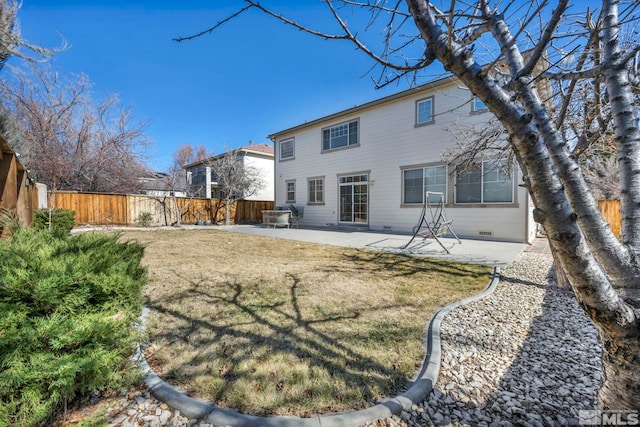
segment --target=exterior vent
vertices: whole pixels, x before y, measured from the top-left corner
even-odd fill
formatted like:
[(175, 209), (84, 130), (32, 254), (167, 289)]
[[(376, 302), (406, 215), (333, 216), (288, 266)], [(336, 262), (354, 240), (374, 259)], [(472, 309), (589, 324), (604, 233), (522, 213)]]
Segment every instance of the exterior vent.
[(390, 230), (393, 228), (390, 226), (383, 226), (383, 229), (386, 230)]
[(482, 236), (492, 236), (492, 231), (479, 231), (479, 235)]

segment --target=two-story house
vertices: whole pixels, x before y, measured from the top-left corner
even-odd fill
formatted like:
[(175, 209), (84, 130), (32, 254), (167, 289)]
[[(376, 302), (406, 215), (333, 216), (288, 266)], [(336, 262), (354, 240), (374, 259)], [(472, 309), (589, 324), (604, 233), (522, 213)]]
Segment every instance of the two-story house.
[(251, 141), (248, 145), (232, 151), (215, 156), (183, 166), (187, 176), (190, 193), (199, 197), (212, 198), (220, 198), (225, 196), (221, 194), (219, 185), (212, 166), (229, 154), (234, 153), (241, 167), (250, 168), (255, 172), (261, 184), (257, 190), (247, 194), (234, 195), (234, 198), (249, 200), (274, 201), (274, 146), (260, 143), (254, 145)]
[(411, 233), (419, 221), (426, 190), (445, 193), (446, 211), (457, 235), (469, 238), (529, 242), (535, 237), (535, 225), (532, 218), (532, 203), (526, 190), (519, 186), (523, 179), (516, 166), (511, 175), (493, 161), (479, 162), (474, 169), (463, 172), (454, 165), (443, 163), (443, 152), (457, 145), (451, 130), (457, 126), (487, 123), (494, 116), (456, 79), (447, 77), (269, 135), (275, 146), (275, 205), (291, 204), (304, 206), (303, 226), (322, 227), (331, 226)]

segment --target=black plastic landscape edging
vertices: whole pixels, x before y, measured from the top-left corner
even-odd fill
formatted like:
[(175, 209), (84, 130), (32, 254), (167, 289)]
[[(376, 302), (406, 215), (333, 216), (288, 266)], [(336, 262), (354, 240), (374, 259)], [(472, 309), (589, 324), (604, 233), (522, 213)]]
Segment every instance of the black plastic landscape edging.
[[(445, 315), (455, 308), (483, 298), (493, 293), (499, 282), (500, 270), (495, 266), (490, 282), (486, 288), (480, 293), (449, 304), (438, 310), (430, 319), (423, 342), (426, 353), (420, 368), (408, 384), (407, 391), (395, 397), (383, 400), (372, 407), (366, 409), (318, 415), (307, 418), (288, 416), (271, 416), (267, 417), (247, 415), (228, 408), (221, 408), (214, 404), (203, 400), (190, 397), (164, 381), (155, 373), (147, 362), (142, 351), (138, 350), (135, 359), (146, 376), (145, 383), (155, 397), (175, 410), (179, 410), (182, 415), (218, 426), (249, 427), (263, 426), (272, 427), (355, 427), (400, 414), (403, 410), (410, 411), (413, 405), (423, 401), (432, 390), (438, 378), (441, 362), (440, 326)], [(148, 309), (144, 310), (142, 317), (146, 316)]]

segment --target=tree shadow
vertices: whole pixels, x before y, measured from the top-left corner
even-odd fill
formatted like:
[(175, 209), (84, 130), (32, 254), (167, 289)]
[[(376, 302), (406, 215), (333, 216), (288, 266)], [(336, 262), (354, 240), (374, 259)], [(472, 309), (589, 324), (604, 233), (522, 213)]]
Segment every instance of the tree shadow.
[(425, 257), (418, 257), (414, 255), (392, 253), (370, 250), (357, 250), (349, 253), (345, 253), (344, 258), (349, 262), (351, 267), (347, 270), (343, 266), (339, 271), (350, 273), (359, 271), (360, 265), (375, 265), (374, 272), (381, 272), (394, 277), (408, 277), (423, 273), (431, 273), (454, 274), (461, 277), (471, 277), (478, 276), (478, 266), (439, 259), (433, 259)]
[[(554, 286), (554, 282), (544, 283), (507, 276), (502, 278), (498, 288), (492, 296), (496, 305), (482, 311), (481, 317), (472, 318), (473, 307), (459, 307), (453, 318), (445, 318), (442, 331), (443, 349), (442, 368), (435, 388), (425, 401), (423, 420), (438, 425), (457, 423), (470, 425), (527, 425), (538, 426), (579, 425), (579, 411), (597, 409), (597, 392), (600, 379), (600, 347), (596, 330), (571, 293)], [(536, 291), (543, 296), (541, 307), (530, 322), (511, 310), (496, 310), (501, 301)], [(452, 322), (458, 323), (450, 328), (444, 327)], [(485, 300), (473, 304), (486, 304)], [(552, 277), (551, 270), (545, 279)], [(520, 307), (523, 312), (530, 308)], [(488, 354), (492, 357), (481, 357)]]
[[(268, 405), (254, 415), (271, 415), (286, 407), (294, 408), (306, 402), (310, 397), (327, 393), (326, 386), (321, 384), (309, 386), (302, 394), (293, 392), (287, 388), (286, 380), (276, 382), (267, 377), (283, 374), (278, 372), (257, 373), (251, 360), (270, 357), (277, 352), (284, 363), (303, 364), (308, 370), (318, 370), (362, 395), (362, 407), (379, 397), (380, 389), (393, 393), (405, 383), (407, 377), (394, 366), (387, 366), (343, 343), (341, 339), (368, 341), (371, 336), (354, 336), (344, 329), (329, 335), (318, 326), (358, 319), (364, 311), (392, 310), (400, 307), (394, 304), (348, 309), (334, 307), (328, 312), (310, 312), (301, 308), (300, 296), (303, 291), (299, 277), (287, 273), (287, 292), (259, 299), (255, 296), (266, 288), (258, 282), (240, 283), (234, 280), (216, 283), (203, 277), (195, 280), (181, 277), (175, 272), (175, 279), (188, 282), (189, 286), (173, 295), (170, 301), (150, 300), (149, 308), (172, 318), (182, 326), (152, 337), (152, 342), (166, 340), (173, 345), (190, 349), (189, 355), (170, 371), (160, 373), (164, 379), (177, 385), (195, 383), (208, 376), (219, 377), (218, 386), (209, 396), (199, 396), (215, 401), (234, 389), (241, 380), (253, 382), (257, 394), (268, 383), (275, 386), (281, 394), (278, 404)], [(208, 318), (199, 317), (187, 309), (180, 309), (182, 302), (197, 301), (212, 308)], [(341, 395), (334, 395), (335, 402), (327, 404), (323, 411), (342, 410)], [(226, 310), (232, 310), (235, 315), (226, 317)], [(240, 411), (252, 412), (242, 407), (234, 407)], [(150, 360), (153, 367), (153, 353)], [(231, 317), (237, 321), (228, 321)], [(403, 334), (402, 330), (394, 332)]]

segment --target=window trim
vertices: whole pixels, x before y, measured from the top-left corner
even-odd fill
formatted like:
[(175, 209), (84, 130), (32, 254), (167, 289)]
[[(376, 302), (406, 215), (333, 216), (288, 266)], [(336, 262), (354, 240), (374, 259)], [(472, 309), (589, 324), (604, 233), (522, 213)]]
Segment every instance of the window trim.
[[(337, 151), (356, 147), (360, 145), (360, 119), (358, 118), (353, 119), (333, 124), (329, 126), (322, 128), (320, 133), (321, 137), (321, 153), (325, 153)], [(343, 125), (347, 125), (347, 145), (333, 148), (331, 146), (325, 150), (324, 146), (324, 133), (328, 130), (331, 134), (331, 130), (340, 126), (345, 126)], [(350, 142), (349, 135), (350, 135), (349, 130), (351, 123), (356, 123), (357, 128), (356, 131), (356, 141), (353, 143)], [(329, 145), (331, 145), (331, 136), (329, 136)]]
[[(485, 103), (476, 96), (472, 96), (471, 103), (471, 112), (474, 114), (480, 114), (488, 111), (488, 108)], [(477, 101), (481, 102), (483, 106), (482, 108), (478, 108), (476, 103)]]
[[(430, 125), (435, 123), (435, 98), (434, 95), (419, 99), (415, 101), (415, 127)], [(420, 104), (430, 100), (431, 108), (430, 120), (421, 122), (419, 119), (419, 110)]]
[[(342, 173), (336, 175), (337, 186), (337, 192), (336, 194), (337, 198), (336, 202), (338, 207), (337, 216), (338, 223), (343, 224), (349, 224), (357, 227), (368, 225), (371, 217), (370, 202), (370, 190), (369, 186), (373, 183), (370, 178), (371, 170), (367, 170), (351, 173)], [(348, 186), (350, 185), (363, 185), (367, 187), (366, 192), (367, 197), (366, 208), (366, 222), (350, 221), (341, 221), (341, 210), (340, 206), (341, 188), (343, 186)], [(343, 179), (351, 177), (365, 177), (366, 180), (354, 182), (342, 182)]]
[[(278, 152), (279, 156), (279, 161), (285, 161), (295, 159), (295, 137), (291, 137), (280, 141), (278, 142), (279, 148)], [(282, 157), (282, 148), (283, 144), (291, 142), (292, 148), (292, 155), (288, 157)]]
[[(291, 180), (285, 180), (285, 199), (286, 203), (296, 204), (296, 181), (297, 180), (293, 179)], [(289, 192), (290, 194), (289, 187), (288, 189), (289, 184), (293, 184), (293, 199), (289, 199)]]
[[(324, 176), (320, 176), (316, 177), (311, 177), (307, 178), (307, 205), (325, 205), (325, 197), (326, 193), (325, 178)], [(322, 184), (322, 191), (321, 189), (322, 200), (318, 203), (317, 198), (318, 190), (315, 191), (315, 200), (312, 202), (310, 198), (311, 193), (310, 190), (310, 185), (312, 181), (318, 182), (319, 180)]]
[[(425, 176), (424, 169), (431, 168), (443, 167), (445, 172), (445, 188), (444, 192), (445, 204), (448, 204), (449, 194), (449, 165), (439, 162), (434, 163), (430, 163), (406, 166), (401, 167), (401, 207), (408, 207), (423, 206), (424, 202), (424, 195), (426, 191), (424, 182)], [(422, 170), (422, 201), (414, 203), (412, 202), (407, 203), (405, 200), (405, 179), (404, 175), (406, 171), (411, 171), (414, 170)]]
[(485, 177), (484, 167), (485, 163), (494, 162), (497, 160), (483, 160), (480, 176), (481, 177), (480, 186), (480, 202), (458, 202), (457, 198), (458, 194), (458, 171), (456, 170), (454, 174), (454, 190), (453, 201), (454, 205), (462, 207), (465, 206), (478, 206), (482, 205), (489, 206), (517, 206), (517, 202), (516, 198), (517, 194), (516, 189), (516, 170), (512, 168), (511, 181), (511, 201), (502, 201), (490, 202), (484, 201), (484, 175)]

